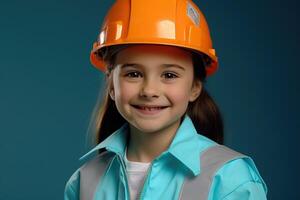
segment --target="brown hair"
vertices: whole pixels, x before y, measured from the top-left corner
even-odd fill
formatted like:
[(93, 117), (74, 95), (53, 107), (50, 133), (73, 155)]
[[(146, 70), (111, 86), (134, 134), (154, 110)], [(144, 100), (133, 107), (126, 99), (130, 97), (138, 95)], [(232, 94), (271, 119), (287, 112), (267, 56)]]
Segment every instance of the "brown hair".
[[(93, 140), (94, 145), (98, 144), (104, 140), (115, 131), (121, 127), (126, 121), (119, 113), (114, 102), (110, 97), (108, 89), (111, 86), (112, 82), (109, 76), (114, 67), (115, 58), (118, 52), (127, 47), (129, 45), (121, 45), (117, 46), (113, 46), (109, 48), (105, 48), (97, 52), (98, 56), (102, 57), (107, 65), (107, 70), (106, 79), (107, 84), (104, 92), (104, 96), (100, 97), (101, 101), (98, 101), (94, 109), (92, 119), (94, 137)], [(200, 96), (194, 102), (190, 102), (187, 109), (187, 113), (192, 120), (197, 132), (223, 145), (223, 121), (219, 110), (216, 104), (205, 89), (203, 86)], [(192, 56), (194, 68), (194, 81), (199, 80), (204, 84), (206, 81), (206, 73), (205, 68), (206, 62), (209, 62), (208, 57), (192, 52)], [(111, 124), (113, 119), (113, 125)]]

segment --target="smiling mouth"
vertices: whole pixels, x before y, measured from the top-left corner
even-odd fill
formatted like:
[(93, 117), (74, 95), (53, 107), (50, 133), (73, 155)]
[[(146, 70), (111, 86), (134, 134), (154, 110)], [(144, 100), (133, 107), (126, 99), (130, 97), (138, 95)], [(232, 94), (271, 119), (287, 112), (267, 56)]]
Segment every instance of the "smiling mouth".
[(133, 107), (140, 110), (149, 111), (155, 111), (164, 109), (168, 107), (169, 106), (144, 106), (136, 105), (132, 105)]

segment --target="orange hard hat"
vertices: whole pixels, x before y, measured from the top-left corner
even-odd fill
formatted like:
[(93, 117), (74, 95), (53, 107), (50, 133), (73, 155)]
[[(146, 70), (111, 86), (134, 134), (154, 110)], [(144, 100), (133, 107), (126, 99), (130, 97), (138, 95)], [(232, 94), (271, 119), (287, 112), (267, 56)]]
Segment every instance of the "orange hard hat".
[(168, 45), (186, 48), (202, 55), (206, 58), (206, 69), (207, 75), (213, 74), (218, 69), (218, 60), (216, 56), (215, 49), (213, 49), (209, 29), (205, 17), (196, 5), (190, 0), (117, 0), (110, 9), (105, 18), (97, 41), (93, 44), (93, 48), (90, 55), (91, 63), (97, 68), (103, 71), (106, 71), (106, 66), (103, 60), (97, 52), (103, 48), (115, 45), (130, 44), (153, 44)]

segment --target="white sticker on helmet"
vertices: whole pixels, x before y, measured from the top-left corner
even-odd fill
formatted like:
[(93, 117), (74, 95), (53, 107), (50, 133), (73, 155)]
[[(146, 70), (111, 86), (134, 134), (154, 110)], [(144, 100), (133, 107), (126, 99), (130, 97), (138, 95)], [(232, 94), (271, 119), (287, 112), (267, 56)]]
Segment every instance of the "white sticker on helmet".
[(200, 22), (200, 18), (199, 14), (195, 8), (194, 9), (193, 5), (188, 2), (187, 3), (187, 14), (189, 17), (193, 22), (195, 24), (198, 26), (199, 26)]

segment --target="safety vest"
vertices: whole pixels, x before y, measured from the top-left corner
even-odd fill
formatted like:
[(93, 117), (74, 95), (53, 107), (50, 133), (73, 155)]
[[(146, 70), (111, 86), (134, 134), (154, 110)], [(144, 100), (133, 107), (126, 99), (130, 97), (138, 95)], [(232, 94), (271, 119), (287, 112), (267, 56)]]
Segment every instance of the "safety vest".
[[(186, 177), (181, 189), (179, 197), (180, 200), (206, 200), (209, 194), (211, 185), (215, 174), (224, 164), (233, 160), (240, 158), (250, 159), (249, 157), (233, 150), (223, 145), (213, 145), (204, 150), (200, 155), (201, 172), (198, 176), (194, 176)], [(105, 151), (98, 155), (93, 159), (85, 164), (80, 168), (80, 200), (92, 200), (96, 191), (97, 186), (106, 170), (110, 162), (114, 157), (115, 153), (109, 151)]]

